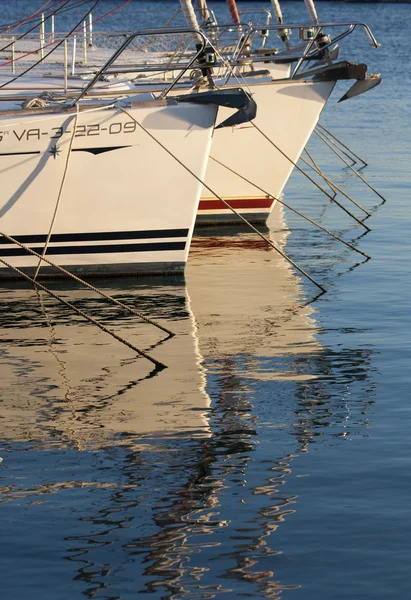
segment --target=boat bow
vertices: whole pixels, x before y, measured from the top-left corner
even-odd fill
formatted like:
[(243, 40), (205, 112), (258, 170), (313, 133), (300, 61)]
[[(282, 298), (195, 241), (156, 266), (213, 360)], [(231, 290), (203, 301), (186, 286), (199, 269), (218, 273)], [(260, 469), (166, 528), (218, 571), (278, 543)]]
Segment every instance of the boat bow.
[(188, 94), (175, 97), (178, 102), (188, 102), (196, 104), (212, 104), (223, 107), (237, 109), (237, 112), (226, 119), (215, 128), (218, 129), (233, 126), (248, 122), (254, 119), (257, 113), (257, 106), (250, 94), (240, 88), (236, 89), (229, 89), (213, 90), (201, 93)]

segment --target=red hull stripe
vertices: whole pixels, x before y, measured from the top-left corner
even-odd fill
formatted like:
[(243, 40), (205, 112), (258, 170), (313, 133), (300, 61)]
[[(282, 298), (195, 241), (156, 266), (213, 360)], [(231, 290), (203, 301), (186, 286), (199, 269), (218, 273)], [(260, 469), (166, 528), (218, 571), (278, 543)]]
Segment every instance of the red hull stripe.
[[(273, 198), (258, 198), (254, 199), (250, 198), (244, 198), (242, 199), (227, 199), (226, 201), (232, 208), (239, 209), (245, 209), (268, 208), (273, 204), (274, 200)], [(199, 210), (211, 210), (228, 209), (220, 200), (216, 199), (217, 200), (201, 200), (199, 204)]]

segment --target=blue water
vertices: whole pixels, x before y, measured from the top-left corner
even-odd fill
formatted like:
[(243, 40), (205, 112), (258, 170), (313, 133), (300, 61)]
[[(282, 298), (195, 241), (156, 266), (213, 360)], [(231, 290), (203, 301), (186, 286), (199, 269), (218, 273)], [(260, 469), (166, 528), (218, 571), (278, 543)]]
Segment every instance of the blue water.
[[(383, 83), (368, 94), (338, 105), (339, 88), (324, 111), (321, 122), (369, 163), (361, 172), (387, 201), (374, 194), (317, 139), (310, 140), (310, 150), (329, 177), (372, 212), (368, 234), (296, 171), (286, 188), (286, 200), (371, 256), (368, 261), (288, 212), (270, 223), (268, 233), (290, 256), (328, 290), (324, 296), (247, 231), (198, 233), (193, 244), (185, 280), (100, 282), (106, 291), (178, 333), (171, 339), (80, 287), (53, 284), (57, 292), (170, 366), (161, 372), (52, 300), (20, 285), (0, 287), (0, 360), (2, 379), (0, 394), (0, 593), (6, 600), (70, 600), (83, 597), (129, 600), (142, 593), (158, 599), (265, 598), (328, 600), (408, 598), (411, 524), (410, 291), (410, 169), (411, 137), (409, 52), (410, 10), (406, 4), (320, 2), (317, 7), (321, 19), (367, 21), (382, 46), (373, 50), (359, 32), (347, 39), (343, 56), (368, 63), (370, 72), (383, 74)], [(154, 25), (159, 14), (172, 15), (175, 2), (133, 2), (100, 27), (124, 28), (135, 21), (144, 26)], [(22, 17), (37, 2), (2, 3), (2, 21)], [(301, 20), (302, 3), (286, 2), (283, 15), (291, 21)], [(104, 0), (98, 8), (102, 15), (116, 4)], [(224, 3), (209, 3), (223, 16)]]

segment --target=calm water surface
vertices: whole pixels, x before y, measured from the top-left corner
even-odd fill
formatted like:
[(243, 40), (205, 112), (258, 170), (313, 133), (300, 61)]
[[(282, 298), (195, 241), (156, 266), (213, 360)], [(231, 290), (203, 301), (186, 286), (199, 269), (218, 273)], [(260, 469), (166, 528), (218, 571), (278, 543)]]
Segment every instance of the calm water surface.
[[(371, 255), (368, 261), (288, 212), (276, 211), (266, 233), (329, 291), (318, 298), (315, 288), (247, 230), (199, 232), (193, 242), (185, 281), (101, 281), (101, 288), (177, 333), (173, 339), (87, 291), (62, 283), (52, 285), (57, 292), (169, 366), (161, 372), (48, 297), (22, 285), (0, 286), (0, 364), (1, 368), (0, 411), (0, 592), (8, 600), (71, 600), (83, 597), (129, 600), (142, 593), (158, 599), (269, 598), (319, 600), (410, 598), (411, 513), (410, 304), (410, 152), (411, 141), (409, 52), (410, 10), (406, 4), (318, 3), (318, 13), (323, 20), (355, 20), (368, 22), (382, 46), (374, 51), (359, 33), (347, 40), (348, 56), (368, 63), (371, 72), (382, 72), (383, 83), (367, 95), (338, 105), (339, 88), (326, 109), (321, 121), (370, 163), (361, 173), (387, 199), (385, 203), (330, 154), (318, 138), (310, 141), (310, 151), (331, 178), (372, 212), (368, 234), (296, 172), (286, 188), (286, 200)], [(114, 28), (154, 25), (161, 10), (165, 18), (174, 12), (175, 2), (133, 2), (102, 25)], [(3, 22), (27, 14), (38, 2), (1, 2)], [(282, 7), (286, 19), (301, 21), (302, 3), (290, 2)], [(116, 5), (105, 1), (98, 7), (101, 15)], [(225, 4), (209, 2), (223, 15)]]

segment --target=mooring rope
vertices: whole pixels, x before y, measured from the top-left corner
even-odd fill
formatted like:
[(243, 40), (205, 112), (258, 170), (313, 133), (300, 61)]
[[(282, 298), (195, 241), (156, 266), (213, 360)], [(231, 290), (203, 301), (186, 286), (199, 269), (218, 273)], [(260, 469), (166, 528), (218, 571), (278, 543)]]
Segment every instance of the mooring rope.
[[(251, 123), (270, 144), (274, 147), (302, 174), (327, 196), (331, 201), (335, 203), (345, 212), (352, 218), (360, 225), (368, 231), (372, 230), (363, 222), (359, 219), (352, 213), (347, 209), (325, 190), (298, 165), (289, 157), (267, 136), (255, 123), (251, 121)], [(309, 166), (313, 168), (310, 164)]]
[(168, 154), (210, 192), (214, 196), (219, 200), (240, 219), (245, 223), (260, 237), (294, 267), (324, 293), (327, 291), (322, 285), (317, 282), (306, 272), (293, 261), (287, 254), (283, 252), (270, 240), (265, 236), (244, 217), (227, 202), (213, 190), (198, 176), (188, 167), (184, 163), (150, 132), (140, 123), (124, 108), (119, 105), (116, 106), (121, 110), (131, 119), (154, 141)]
[[(60, 202), (65, 180), (66, 178), (73, 141), (75, 134), (79, 110), (79, 106), (77, 103), (73, 123), (73, 130), (70, 141), (70, 147), (66, 159), (65, 167), (55, 208), (44, 248), (41, 255), (16, 239), (0, 231), (0, 236), (4, 237), (39, 259), (34, 278), (35, 282), (39, 273), (42, 260), (65, 275), (86, 287), (92, 290), (111, 302), (119, 306), (148, 323), (165, 332), (170, 337), (175, 336), (174, 332), (131, 308), (107, 294), (55, 263), (45, 257), (48, 246), (51, 238), (55, 220)], [(83, 113), (100, 112), (109, 108), (114, 108), (116, 104), (111, 104), (107, 106), (89, 109)]]
[[(328, 186), (342, 194), (345, 197), (366, 214), (368, 217), (372, 214), (364, 208), (336, 184), (327, 177), (317, 165), (315, 165), (315, 160), (314, 162), (310, 155), (310, 159), (313, 163), (313, 165), (308, 162), (301, 156), (300, 159), (304, 164), (316, 172), (326, 182)], [(308, 151), (306, 150), (307, 154), (309, 155)], [(335, 195), (334, 198), (335, 201)]]
[(279, 1), (277, 0), (271, 0), (271, 2), (277, 21), (279, 24), (283, 24), (283, 17)]
[[(90, 23), (85, 26), (80, 24), (82, 26), (75, 30), (71, 30), (67, 35), (42, 46), (43, 50), (55, 45), (55, 49), (72, 35), (79, 33), (84, 32), (84, 29), (90, 29)], [(76, 4), (69, 7), (70, 8), (65, 8), (67, 2), (71, 2), (71, 0), (67, 0), (65, 4), (56, 11), (45, 17), (44, 21), (46, 21), (52, 16), (60, 12), (64, 13), (84, 4), (89, 0), (82, 0)], [(27, 57), (37, 53), (41, 50), (41, 48), (37, 48), (18, 57), (13, 60), (0, 64), (1, 67), (20, 61)], [(123, 3), (97, 18), (93, 20), (93, 25), (115, 12), (131, 1), (132, 0), (125, 0)], [(20, 37), (13, 40), (0, 50), (0, 52), (11, 47), (14, 43), (19, 41), (24, 38), (32, 31), (38, 28), (38, 27), (42, 22), (42, 20), (31, 29), (22, 34)], [(37, 67), (44, 59), (39, 59), (31, 68)], [(43, 58), (47, 58), (54, 50), (52, 50)], [(26, 73), (26, 71), (17, 76), (17, 78)], [(87, 13), (84, 17), (83, 21), (87, 16), (92, 13)]]
[[(245, 87), (250, 95), (252, 95), (251, 89), (248, 83), (244, 77), (242, 73), (237, 74), (234, 69), (229, 60), (227, 59), (219, 52), (217, 46), (215, 49), (216, 56), (222, 61), (223, 67), (224, 65), (229, 73), (230, 74), (225, 76), (226, 78), (226, 84), (230, 77), (230, 76), (234, 78), (243, 91), (245, 91)], [(219, 90), (218, 86), (215, 87)]]
[[(27, 17), (19, 21), (12, 22), (7, 24), (0, 24), (0, 33), (4, 33), (5, 31), (10, 32), (39, 15), (46, 8), (48, 4), (50, 4), (51, 0), (48, 0), (42, 4), (36, 11)], [(64, 0), (59, 0), (46, 10), (48, 10), (56, 5), (60, 4)]]
[(100, 329), (134, 351), (139, 355), (147, 359), (161, 369), (166, 368), (166, 366), (145, 352), (129, 342), (124, 337), (120, 336), (106, 327), (100, 322), (83, 311), (62, 298), (38, 282), (34, 280), (28, 275), (16, 267), (10, 264), (0, 257), (0, 262), (10, 269), (17, 273), (21, 277), (29, 281), (42, 290), (81, 316), (95, 325)]
[[(278, 23), (281, 25), (284, 23), (283, 17), (280, 5), (279, 0), (271, 0), (271, 3)], [(290, 46), (289, 43), (289, 38), (291, 30), (286, 28), (278, 30), (278, 35), (280, 37), (288, 50)]]
[(315, 131), (316, 135), (339, 157), (350, 170), (367, 186), (378, 196), (385, 202), (386, 200), (356, 169), (345, 160), (341, 154), (328, 143), (323, 134), (322, 135), (319, 131)]
[[(0, 48), (0, 52), (4, 51), (11, 47), (14, 43), (18, 42), (24, 38), (33, 31), (46, 22), (53, 16), (59, 13), (65, 6), (71, 2), (71, 0), (66, 0), (62, 7), (59, 8), (44, 17), (44, 21), (43, 19), (35, 23), (35, 25), (17, 37), (16, 37), (4, 47)], [(18, 27), (26, 21), (22, 21), (15, 26), (10, 30), (9, 29), (7, 33)], [(33, 17), (34, 18), (38, 15), (35, 13)], [(56, 4), (60, 4), (63, 0), (59, 0), (61, 1)], [(28, 21), (32, 18), (30, 17), (27, 21)]]
[[(304, 151), (308, 158), (315, 167), (319, 170), (320, 170), (320, 166), (319, 165), (311, 154), (305, 146)], [(333, 194), (334, 199), (335, 198), (337, 194), (337, 190), (331, 187), (331, 185), (325, 180), (329, 188)]]
[(304, 219), (329, 235), (342, 243), (351, 249), (369, 259), (371, 257), (366, 254), (351, 244), (327, 229), (318, 223), (291, 206), (279, 198), (271, 194), (256, 184), (229, 167), (225, 164), (214, 158), (210, 155), (210, 159), (226, 169), (237, 176), (257, 189), (263, 193), (267, 196), (273, 198), (274, 200)]
[(65, 275), (100, 295), (107, 300), (119, 306), (127, 311), (168, 334), (168, 336), (173, 337), (175, 333), (151, 319), (147, 317), (108, 294), (72, 273), (67, 270), (63, 267), (51, 261), (38, 253), (31, 248), (23, 244), (16, 239), (0, 231), (0, 236), (2, 236), (6, 239), (22, 248), (28, 253), (33, 255), (61, 272)]
[[(323, 124), (317, 123), (316, 129), (322, 130), (323, 134), (328, 136), (334, 145), (338, 146), (338, 145), (345, 149), (347, 152), (342, 151), (354, 164), (359, 161), (365, 166), (369, 164), (360, 157), (351, 149), (347, 146), (338, 138), (331, 132), (322, 125)], [(354, 159), (359, 159), (357, 160)]]

